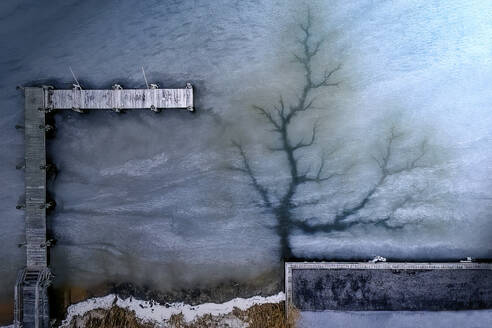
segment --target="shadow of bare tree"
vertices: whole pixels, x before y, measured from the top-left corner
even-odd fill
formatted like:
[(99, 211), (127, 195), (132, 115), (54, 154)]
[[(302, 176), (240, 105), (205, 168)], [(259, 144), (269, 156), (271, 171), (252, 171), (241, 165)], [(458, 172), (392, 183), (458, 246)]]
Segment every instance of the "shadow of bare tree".
[(381, 152), (373, 158), (377, 168), (379, 177), (368, 190), (356, 203), (339, 211), (328, 223), (309, 223), (321, 221), (314, 218), (300, 220), (294, 216), (294, 209), (302, 205), (294, 203), (294, 197), (301, 185), (313, 183), (323, 184), (348, 174), (350, 168), (346, 168), (343, 172), (333, 172), (328, 170), (327, 163), (336, 156), (336, 150), (324, 152), (320, 162), (315, 170), (311, 169), (301, 172), (301, 161), (305, 161), (300, 150), (313, 147), (317, 141), (319, 120), (315, 121), (309, 130), (309, 137), (296, 140), (289, 129), (297, 119), (301, 118), (303, 114), (313, 110), (315, 99), (312, 94), (315, 90), (336, 87), (341, 83), (334, 78), (341, 68), (341, 64), (326, 70), (317, 79), (313, 65), (313, 59), (318, 55), (324, 40), (314, 40), (312, 35), (313, 19), (308, 9), (306, 23), (298, 25), (302, 33), (302, 38), (298, 40), (300, 47), (300, 54), (294, 54), (294, 61), (303, 67), (304, 75), (304, 81), (300, 91), (300, 95), (295, 103), (286, 104), (281, 96), (276, 105), (271, 108), (254, 105), (254, 109), (266, 122), (276, 137), (276, 145), (271, 148), (271, 152), (280, 152), (284, 154), (288, 169), (289, 182), (283, 194), (274, 198), (273, 193), (260, 181), (242, 144), (237, 141), (233, 141), (233, 145), (237, 150), (241, 159), (241, 164), (232, 168), (249, 177), (252, 186), (261, 200), (262, 204), (275, 218), (275, 230), (280, 239), (280, 253), (282, 259), (294, 258), (289, 237), (295, 229), (307, 234), (322, 232), (328, 233), (338, 231), (343, 231), (357, 225), (373, 225), (389, 229), (401, 229), (407, 224), (392, 222), (393, 216), (396, 210), (412, 200), (412, 196), (408, 195), (392, 206), (392, 210), (388, 215), (367, 220), (359, 220), (358, 215), (371, 201), (376, 192), (392, 177), (424, 167), (421, 161), (427, 153), (427, 144), (425, 140), (420, 144), (410, 159), (403, 164), (395, 165), (395, 159), (398, 155), (395, 151), (395, 142), (404, 137), (403, 133), (399, 133), (394, 126), (390, 129)]

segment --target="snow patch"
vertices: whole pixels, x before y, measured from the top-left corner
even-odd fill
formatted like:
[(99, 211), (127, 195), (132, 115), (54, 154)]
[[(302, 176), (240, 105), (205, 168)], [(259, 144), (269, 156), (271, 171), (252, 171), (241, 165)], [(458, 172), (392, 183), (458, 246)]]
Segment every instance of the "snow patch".
[(135, 177), (144, 176), (150, 174), (154, 170), (165, 164), (169, 160), (164, 153), (156, 155), (152, 158), (146, 159), (136, 159), (130, 160), (123, 164), (116, 167), (105, 168), (100, 171), (103, 176), (122, 175), (126, 175)]
[(256, 296), (247, 299), (241, 298), (236, 298), (222, 304), (210, 303), (206, 303), (194, 306), (182, 303), (174, 303), (162, 305), (153, 301), (144, 301), (135, 299), (131, 297), (124, 299), (112, 294), (103, 297), (93, 298), (87, 300), (70, 306), (67, 311), (67, 317), (62, 323), (61, 327), (68, 327), (69, 323), (77, 316), (81, 316), (90, 311), (96, 309), (109, 309), (114, 305), (130, 310), (135, 312), (137, 317), (144, 321), (161, 323), (169, 319), (172, 315), (183, 313), (185, 322), (191, 322), (195, 319), (206, 314), (210, 314), (215, 316), (230, 313), (234, 307), (245, 310), (257, 304), (274, 303), (278, 303), (285, 300), (285, 294), (282, 292), (268, 297)]

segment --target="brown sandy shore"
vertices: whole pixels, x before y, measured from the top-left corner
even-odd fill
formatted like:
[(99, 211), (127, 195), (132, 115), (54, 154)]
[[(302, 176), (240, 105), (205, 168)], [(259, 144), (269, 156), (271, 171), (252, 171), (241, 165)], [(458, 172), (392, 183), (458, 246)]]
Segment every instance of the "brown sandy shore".
[[(161, 291), (145, 286), (141, 286), (128, 282), (108, 282), (103, 284), (86, 287), (71, 285), (54, 286), (50, 292), (51, 317), (59, 322), (65, 318), (67, 309), (70, 305), (95, 297), (102, 297), (109, 294), (113, 294), (123, 299), (130, 297), (141, 300), (150, 300), (162, 304), (181, 302), (192, 305), (197, 305), (205, 303), (223, 303), (238, 297), (245, 298), (256, 296), (269, 296), (278, 293), (282, 288), (278, 269), (266, 272), (250, 280), (243, 282), (228, 280), (210, 288), (186, 288), (167, 291)], [(13, 302), (0, 303), (0, 326), (12, 324), (13, 319)], [(123, 309), (119, 310), (113, 309), (107, 313), (103, 311), (94, 311), (96, 317), (109, 315), (112, 319), (115, 314), (122, 314), (129, 311)], [(130, 314), (126, 313), (125, 317), (131, 318)]]
[(7, 302), (3, 303), (0, 303), (0, 326), (11, 324), (13, 320), (13, 312), (14, 306), (13, 302)]

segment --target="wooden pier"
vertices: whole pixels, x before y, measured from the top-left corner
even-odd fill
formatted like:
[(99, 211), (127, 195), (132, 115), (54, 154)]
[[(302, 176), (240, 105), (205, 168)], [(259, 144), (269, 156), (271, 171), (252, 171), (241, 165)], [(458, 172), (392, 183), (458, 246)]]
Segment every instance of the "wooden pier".
[(119, 89), (116, 86), (114, 90), (84, 90), (76, 88), (69, 90), (53, 90), (49, 96), (50, 105), (57, 109), (70, 109), (74, 108), (81, 109), (130, 109), (173, 108), (185, 108), (193, 111), (193, 91), (191, 87), (183, 89)]
[(26, 267), (18, 275), (15, 287), (15, 299), (14, 322), (16, 327), (33, 327), (40, 328), (49, 327), (49, 309), (47, 293), (47, 289), (50, 283), (51, 275), (47, 265), (46, 212), (46, 149), (45, 114), (44, 110), (38, 110), (44, 108), (45, 90), (41, 88), (25, 88), (25, 156), (24, 160), (25, 174), (25, 203), (26, 255)]
[(24, 160), (25, 176), (25, 204), (19, 204), (17, 208), (25, 208), (26, 262), (26, 267), (19, 272), (14, 290), (15, 297), (14, 324), (15, 328), (50, 328), (48, 289), (53, 277), (48, 266), (48, 250), (50, 243), (46, 234), (46, 209), (51, 204), (47, 202), (46, 180), (48, 164), (46, 160), (46, 114), (54, 110), (70, 109), (81, 113), (86, 110), (109, 109), (119, 112), (128, 109), (146, 109), (157, 112), (161, 109), (171, 108), (184, 109), (194, 112), (193, 91), (192, 85), (188, 83), (183, 89), (160, 89), (153, 83), (149, 89), (124, 89), (119, 85), (114, 85), (110, 90), (84, 90), (77, 84), (70, 90), (58, 90), (48, 87), (24, 87), (25, 97), (25, 156)]

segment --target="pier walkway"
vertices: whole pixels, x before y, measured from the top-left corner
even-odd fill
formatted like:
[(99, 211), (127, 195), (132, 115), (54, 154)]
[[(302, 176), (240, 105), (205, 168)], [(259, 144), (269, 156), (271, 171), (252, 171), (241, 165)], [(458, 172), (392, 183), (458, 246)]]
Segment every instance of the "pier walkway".
[(25, 209), (26, 261), (26, 267), (19, 271), (15, 287), (14, 327), (19, 328), (50, 328), (48, 289), (53, 278), (48, 265), (48, 249), (51, 241), (47, 239), (46, 226), (46, 210), (51, 205), (47, 200), (46, 180), (48, 164), (46, 158), (46, 131), (50, 128), (46, 123), (46, 114), (54, 110), (67, 109), (82, 112), (87, 110), (108, 109), (118, 112), (128, 109), (146, 109), (157, 112), (165, 108), (181, 108), (190, 111), (194, 111), (193, 95), (193, 87), (188, 83), (184, 89), (160, 89), (153, 83), (149, 89), (124, 89), (119, 85), (114, 85), (110, 90), (84, 90), (77, 84), (72, 90), (58, 90), (48, 87), (24, 87), (25, 97), (25, 120), (24, 124), (25, 138), (25, 203), (16, 206)]

